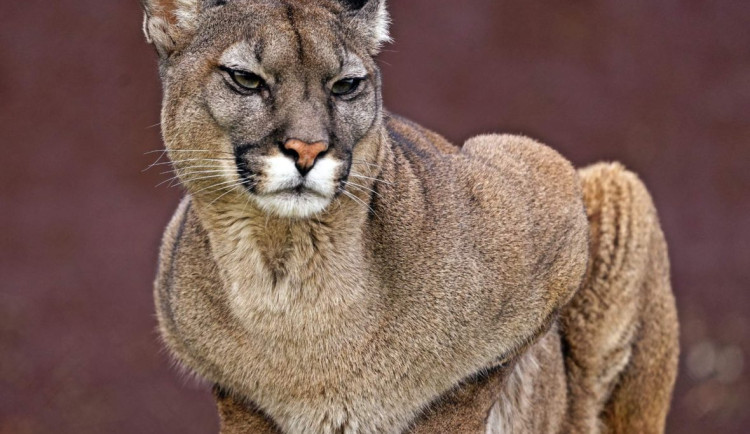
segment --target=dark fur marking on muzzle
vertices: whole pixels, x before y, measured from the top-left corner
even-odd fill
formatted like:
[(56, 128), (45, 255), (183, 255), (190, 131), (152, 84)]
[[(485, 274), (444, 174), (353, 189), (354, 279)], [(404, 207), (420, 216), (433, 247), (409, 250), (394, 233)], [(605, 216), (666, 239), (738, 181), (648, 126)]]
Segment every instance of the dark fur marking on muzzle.
[(249, 151), (261, 147), (257, 144), (243, 144), (234, 147), (235, 158), (235, 162), (237, 169), (237, 173), (241, 181), (241, 184), (246, 187), (249, 191), (253, 192), (257, 186), (258, 182), (256, 175), (250, 166), (248, 160), (245, 156)]

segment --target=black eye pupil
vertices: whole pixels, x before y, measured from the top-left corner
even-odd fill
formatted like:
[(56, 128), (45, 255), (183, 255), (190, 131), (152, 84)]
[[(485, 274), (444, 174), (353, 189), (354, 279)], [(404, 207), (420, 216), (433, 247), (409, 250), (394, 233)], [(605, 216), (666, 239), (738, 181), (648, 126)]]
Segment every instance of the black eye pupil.
[(227, 73), (236, 86), (244, 90), (260, 90), (265, 84), (264, 80), (259, 76), (253, 73), (245, 71), (237, 70), (225, 67), (220, 67), (226, 73)]
[(332, 93), (337, 96), (341, 96), (349, 94), (355, 91), (359, 86), (361, 79), (352, 78), (348, 78), (339, 81), (334, 84), (332, 88)]
[(254, 90), (260, 88), (263, 82), (261, 78), (255, 74), (243, 72), (236, 72), (234, 76), (234, 81), (242, 87), (248, 89), (252, 89)]

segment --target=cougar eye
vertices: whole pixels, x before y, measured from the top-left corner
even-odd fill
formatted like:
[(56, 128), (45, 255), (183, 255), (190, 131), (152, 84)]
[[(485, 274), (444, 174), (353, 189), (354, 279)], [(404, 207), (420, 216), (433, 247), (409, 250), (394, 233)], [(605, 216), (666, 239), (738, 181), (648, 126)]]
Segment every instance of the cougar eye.
[(350, 94), (357, 90), (362, 82), (362, 78), (347, 78), (338, 81), (334, 83), (331, 89), (332, 94), (336, 96), (342, 96)]
[(222, 67), (221, 69), (225, 71), (231, 78), (235, 84), (244, 90), (260, 90), (265, 84), (264, 80), (259, 76), (250, 72)]

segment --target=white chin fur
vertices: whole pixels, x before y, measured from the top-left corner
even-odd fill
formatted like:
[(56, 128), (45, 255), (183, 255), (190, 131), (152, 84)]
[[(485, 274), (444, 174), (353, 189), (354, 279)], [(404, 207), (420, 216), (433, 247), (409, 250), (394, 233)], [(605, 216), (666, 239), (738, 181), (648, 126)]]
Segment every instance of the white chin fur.
[[(331, 202), (335, 194), (335, 179), (339, 168), (342, 163), (330, 157), (321, 158), (304, 178), (300, 175), (294, 163), (289, 157), (282, 155), (275, 155), (266, 158), (266, 180), (263, 184), (263, 191), (258, 195), (253, 195), (254, 200), (263, 211), (285, 218), (308, 218), (323, 211)], [(289, 191), (272, 192), (283, 190), (292, 189), (301, 185), (313, 191), (301, 194)]]
[(284, 193), (281, 193), (268, 196), (255, 196), (254, 199), (260, 208), (265, 212), (286, 218), (295, 218), (302, 219), (311, 217), (323, 211), (330, 203), (331, 199), (322, 197), (311, 193), (304, 194)]

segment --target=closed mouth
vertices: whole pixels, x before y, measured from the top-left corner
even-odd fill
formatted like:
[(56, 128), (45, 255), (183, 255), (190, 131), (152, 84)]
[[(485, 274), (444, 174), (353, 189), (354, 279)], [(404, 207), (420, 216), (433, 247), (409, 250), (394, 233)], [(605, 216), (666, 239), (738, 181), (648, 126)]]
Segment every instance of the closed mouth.
[(280, 189), (274, 191), (261, 194), (259, 196), (267, 197), (281, 195), (288, 195), (297, 197), (309, 194), (317, 196), (328, 200), (327, 196), (317, 191), (307, 187), (302, 184), (300, 184), (295, 187)]

